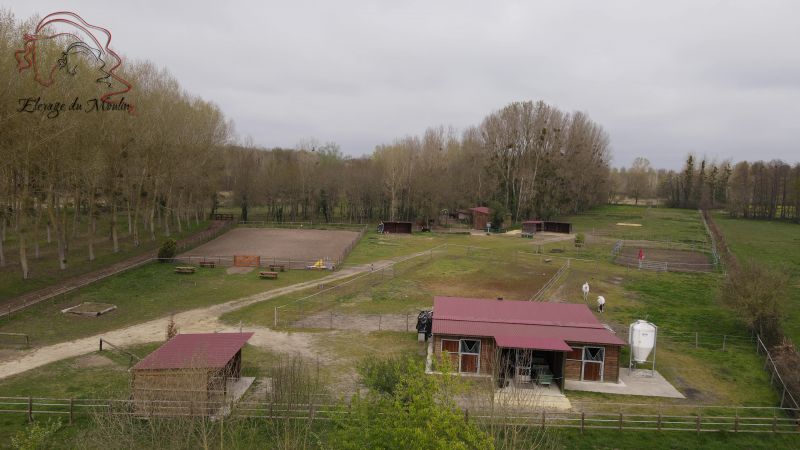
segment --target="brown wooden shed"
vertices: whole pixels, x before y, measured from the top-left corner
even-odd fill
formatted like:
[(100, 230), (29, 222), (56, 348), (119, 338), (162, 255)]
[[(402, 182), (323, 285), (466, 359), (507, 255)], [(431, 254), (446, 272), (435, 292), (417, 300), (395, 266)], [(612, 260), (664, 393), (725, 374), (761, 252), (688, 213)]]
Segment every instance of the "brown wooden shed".
[(382, 232), (388, 234), (411, 234), (412, 232), (413, 225), (411, 222), (391, 221), (385, 221), (381, 223), (382, 225)]
[(470, 208), (471, 214), (472, 212), (473, 229), (480, 230), (486, 230), (487, 225), (491, 211), (488, 207), (476, 207)]
[(545, 221), (544, 224), (544, 231), (549, 232), (569, 234), (572, 233), (572, 224), (567, 222), (563, 222)]
[(182, 414), (203, 415), (210, 415), (220, 408), (227, 397), (229, 380), (240, 379), (242, 362), (241, 349), (254, 333), (218, 333), (178, 334), (138, 363), (131, 370), (131, 395), (136, 413), (144, 415), (178, 415)]

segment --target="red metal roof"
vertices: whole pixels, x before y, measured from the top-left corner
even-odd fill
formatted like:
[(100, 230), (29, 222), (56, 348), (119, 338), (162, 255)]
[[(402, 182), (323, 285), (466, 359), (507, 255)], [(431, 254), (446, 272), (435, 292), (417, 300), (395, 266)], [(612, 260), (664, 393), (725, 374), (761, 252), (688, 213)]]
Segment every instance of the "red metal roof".
[(435, 297), (432, 330), (433, 334), (443, 334), (494, 337), (501, 336), (560, 339), (568, 343), (593, 343), (615, 345), (626, 345), (623, 341), (603, 327), (588, 307), (583, 304), (555, 303), (483, 299), (448, 297)]
[(556, 351), (570, 351), (573, 349), (562, 340), (557, 338), (542, 337), (520, 336), (494, 335), (498, 347)]
[(478, 213), (488, 214), (486, 215), (490, 214), (490, 209), (487, 207), (474, 207), (469, 209), (471, 210), (469, 211), (480, 212)]
[(189, 334), (178, 334), (134, 366), (132, 370), (186, 369), (193, 368), (222, 369), (227, 364), (255, 333), (248, 332), (246, 333), (211, 333)]

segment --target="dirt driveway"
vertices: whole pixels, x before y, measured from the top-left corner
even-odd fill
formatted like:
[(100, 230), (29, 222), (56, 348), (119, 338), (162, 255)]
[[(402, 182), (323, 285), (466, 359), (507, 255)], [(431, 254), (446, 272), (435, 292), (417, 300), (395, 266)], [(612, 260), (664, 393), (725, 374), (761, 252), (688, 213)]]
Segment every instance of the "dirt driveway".
[[(169, 317), (157, 319), (89, 337), (2, 356), (0, 363), (0, 380), (53, 362), (97, 351), (101, 337), (113, 344), (123, 347), (163, 340)], [(181, 331), (185, 333), (208, 332), (229, 332), (238, 331), (238, 327), (225, 324), (218, 320), (221, 315), (250, 305), (277, 297), (369, 271), (373, 269), (378, 270), (392, 265), (398, 261), (388, 260), (364, 265), (346, 267), (326, 277), (267, 291), (247, 297), (208, 307), (191, 310), (176, 314), (174, 318)], [(313, 350), (313, 339), (319, 333), (305, 333), (276, 331), (265, 327), (256, 327), (248, 326), (246, 330), (255, 332), (249, 343), (272, 351), (310, 356), (319, 356)]]

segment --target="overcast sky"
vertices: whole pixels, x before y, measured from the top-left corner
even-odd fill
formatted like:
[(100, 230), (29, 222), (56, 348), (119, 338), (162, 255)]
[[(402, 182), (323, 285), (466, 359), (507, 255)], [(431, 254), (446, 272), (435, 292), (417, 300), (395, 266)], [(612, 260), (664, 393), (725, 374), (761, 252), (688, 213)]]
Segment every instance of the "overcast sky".
[(541, 99), (566, 111), (584, 110), (607, 130), (612, 140), (613, 165), (628, 165), (637, 155), (649, 158), (656, 167), (678, 168), (688, 151), (714, 158), (800, 160), (799, 132), (800, 99), (800, 1), (575, 1), (525, 2), (412, 1), (175, 1), (0, 1), (20, 18), (71, 9), (90, 23), (107, 27), (113, 34), (112, 47), (129, 58), (145, 58), (167, 68), (189, 92), (216, 102), (235, 123), (239, 137), (251, 136), (257, 145), (290, 147), (307, 138), (337, 142), (348, 155), (370, 153), (375, 146), (440, 124), (461, 130), (512, 101)]

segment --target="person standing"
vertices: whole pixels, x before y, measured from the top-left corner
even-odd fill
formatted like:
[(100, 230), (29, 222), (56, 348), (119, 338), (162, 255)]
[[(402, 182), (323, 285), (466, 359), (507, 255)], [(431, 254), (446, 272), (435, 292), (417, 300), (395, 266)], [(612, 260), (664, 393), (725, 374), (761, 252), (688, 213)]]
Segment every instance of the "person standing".
[(598, 296), (597, 301), (598, 306), (598, 310), (600, 313), (604, 313), (605, 298), (601, 295), (602, 296)]

